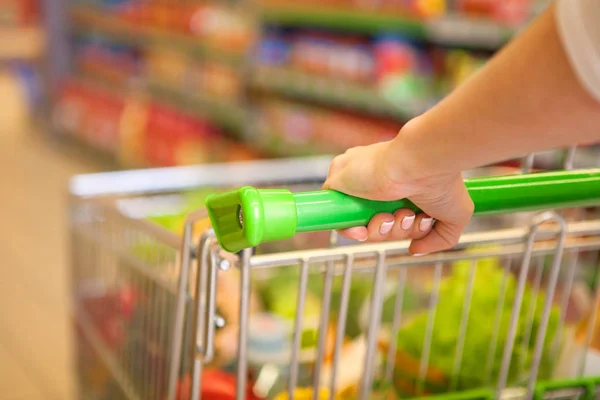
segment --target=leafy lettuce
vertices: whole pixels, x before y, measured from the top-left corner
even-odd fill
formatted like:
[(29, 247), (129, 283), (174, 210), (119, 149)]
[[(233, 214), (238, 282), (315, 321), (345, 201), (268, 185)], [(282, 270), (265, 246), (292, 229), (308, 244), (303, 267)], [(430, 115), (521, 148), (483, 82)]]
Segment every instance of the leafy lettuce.
[[(502, 353), (505, 348), (517, 285), (517, 279), (510, 273), (506, 285), (505, 299), (502, 304), (504, 271), (495, 258), (480, 259), (477, 263), (461, 362), (454, 388), (451, 385), (462, 315), (468, 288), (472, 261), (454, 263), (451, 275), (443, 279), (440, 286), (440, 295), (434, 320), (429, 361), (430, 368), (424, 385), (428, 393), (442, 393), (451, 390), (463, 390), (482, 387), (496, 382), (501, 371)], [(542, 290), (536, 295), (528, 285), (524, 292), (508, 376), (508, 384), (516, 384), (526, 379), (531, 366), (538, 328), (542, 321), (542, 312), (546, 297)], [(425, 310), (400, 329), (397, 341), (399, 352), (396, 358), (396, 385), (401, 393), (410, 395), (416, 384), (429, 313)], [(551, 347), (556, 334), (559, 321), (559, 308), (553, 307), (551, 311), (538, 378), (548, 378), (552, 370)], [(486, 368), (490, 348), (496, 336), (497, 340), (491, 364)], [(500, 302), (500, 323), (495, 324)], [(533, 310), (533, 318), (529, 318)]]

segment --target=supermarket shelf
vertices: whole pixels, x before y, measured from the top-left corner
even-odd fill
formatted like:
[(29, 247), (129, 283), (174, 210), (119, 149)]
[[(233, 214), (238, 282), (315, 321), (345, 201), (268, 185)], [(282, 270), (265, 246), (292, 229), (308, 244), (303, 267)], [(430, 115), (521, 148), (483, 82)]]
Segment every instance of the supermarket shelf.
[(85, 33), (96, 32), (124, 43), (128, 43), (136, 45), (153, 45), (179, 49), (190, 55), (209, 58), (235, 64), (241, 63), (245, 54), (216, 48), (207, 44), (200, 39), (155, 28), (133, 25), (112, 16), (100, 7), (88, 5), (72, 5), (68, 11), (74, 24), (73, 28), (74, 32), (81, 32)]
[(246, 114), (242, 107), (228, 102), (218, 101), (211, 98), (194, 93), (188, 93), (180, 89), (174, 88), (156, 81), (145, 81), (134, 88), (129, 88), (126, 83), (120, 82), (95, 74), (87, 72), (80, 72), (76, 75), (78, 80), (92, 84), (96, 84), (119, 93), (121, 96), (127, 96), (137, 91), (148, 96), (157, 102), (162, 104), (169, 105), (192, 115), (207, 119), (216, 125), (225, 129), (235, 138), (241, 137), (246, 119)]
[(366, 11), (349, 10), (321, 7), (296, 6), (280, 5), (274, 6), (264, 5), (261, 10), (263, 20), (268, 23), (294, 27), (313, 27), (334, 29), (363, 34), (396, 33), (421, 41), (429, 41), (440, 44), (491, 49), (496, 49), (507, 41), (516, 33), (517, 29), (486, 20), (469, 18), (457, 15), (451, 15), (424, 21), (419, 19)]
[(119, 159), (117, 155), (101, 149), (87, 141), (74, 132), (69, 132), (61, 128), (53, 127), (48, 139), (48, 143), (54, 148), (62, 154), (68, 157), (90, 161), (101, 170), (108, 171), (147, 168), (147, 165), (126, 165)]
[(256, 69), (251, 84), (254, 89), (271, 92), (290, 97), (308, 101), (314, 101), (326, 105), (335, 106), (379, 116), (392, 118), (404, 122), (426, 111), (430, 105), (414, 102), (410, 104), (396, 104), (389, 101), (372, 88), (351, 82), (344, 82), (326, 77), (322, 77), (283, 68), (260, 67)]
[(427, 38), (431, 41), (443, 45), (472, 47), (492, 50), (500, 47), (506, 43), (519, 32), (520, 28), (515, 28), (481, 19), (467, 18), (457, 15), (449, 15), (426, 23)]
[(316, 27), (336, 29), (358, 33), (374, 34), (384, 32), (391, 32), (400, 33), (416, 39), (426, 39), (427, 35), (424, 24), (419, 19), (390, 15), (385, 15), (366, 11), (347, 10), (336, 8), (328, 8), (324, 6), (312, 7), (308, 6), (282, 5), (273, 6), (263, 5), (260, 13), (264, 22), (297, 27)]
[(242, 107), (231, 103), (215, 100), (211, 98), (193, 93), (187, 93), (182, 90), (170, 87), (166, 85), (156, 82), (148, 82), (145, 90), (153, 98), (160, 102), (171, 105), (187, 113), (208, 119), (215, 124), (226, 129), (237, 138), (239, 138), (244, 127), (244, 123), (246, 119), (246, 114)]
[(45, 48), (45, 36), (41, 28), (35, 27), (0, 27), (0, 60), (32, 60), (41, 57)]

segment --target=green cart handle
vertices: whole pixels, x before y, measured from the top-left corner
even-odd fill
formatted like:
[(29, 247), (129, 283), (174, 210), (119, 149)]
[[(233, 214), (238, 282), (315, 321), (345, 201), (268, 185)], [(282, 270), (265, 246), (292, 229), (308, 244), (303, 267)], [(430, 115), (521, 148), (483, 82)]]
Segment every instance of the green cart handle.
[[(264, 242), (287, 239), (300, 232), (340, 229), (367, 225), (373, 216), (380, 213), (392, 213), (399, 209), (410, 209), (417, 213), (421, 210), (407, 199), (385, 202), (354, 197), (330, 190), (296, 193), (283, 189), (258, 189), (251, 187), (243, 187), (229, 192), (210, 195), (205, 203), (217, 238), (222, 248), (230, 252), (237, 252), (245, 248), (254, 247)], [(527, 211), (600, 205), (600, 169), (565, 171), (468, 179), (464, 182), (475, 205), (475, 215), (493, 215)]]

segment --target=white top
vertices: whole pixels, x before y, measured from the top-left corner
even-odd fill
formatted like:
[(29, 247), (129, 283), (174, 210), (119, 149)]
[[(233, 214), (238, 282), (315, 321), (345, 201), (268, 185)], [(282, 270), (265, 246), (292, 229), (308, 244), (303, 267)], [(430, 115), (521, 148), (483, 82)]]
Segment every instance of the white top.
[(557, 15), (558, 31), (570, 61), (581, 83), (594, 97), (600, 101), (600, 0), (557, 0)]

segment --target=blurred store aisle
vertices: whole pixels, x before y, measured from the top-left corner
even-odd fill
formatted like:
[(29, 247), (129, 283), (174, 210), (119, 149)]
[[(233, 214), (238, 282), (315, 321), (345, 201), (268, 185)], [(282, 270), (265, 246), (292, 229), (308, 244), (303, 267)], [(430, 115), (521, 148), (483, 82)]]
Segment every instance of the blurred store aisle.
[(0, 392), (4, 400), (73, 399), (73, 385), (71, 368), (72, 342), (69, 321), (68, 276), (68, 248), (66, 224), (66, 190), (69, 177), (74, 174), (93, 171), (95, 167), (86, 163), (84, 158), (70, 158), (46, 145), (41, 139), (35, 137), (25, 121), (22, 94), (13, 80), (0, 73), (0, 167), (0, 254), (2, 258), (0, 265), (0, 359)]

